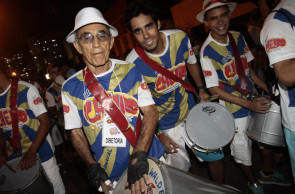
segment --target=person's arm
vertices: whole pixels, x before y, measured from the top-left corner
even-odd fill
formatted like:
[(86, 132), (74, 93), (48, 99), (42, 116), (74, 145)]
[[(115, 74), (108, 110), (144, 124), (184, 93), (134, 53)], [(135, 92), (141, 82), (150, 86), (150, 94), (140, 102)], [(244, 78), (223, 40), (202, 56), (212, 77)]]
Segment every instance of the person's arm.
[(154, 136), (156, 127), (158, 120), (158, 112), (155, 105), (150, 105), (141, 107), (140, 108), (144, 116), (143, 119), (140, 133), (134, 149), (133, 153), (130, 157), (129, 165), (128, 170), (128, 183), (124, 186), (128, 187), (130, 184), (131, 192), (133, 194), (138, 194), (144, 192), (146, 185), (151, 183), (148, 176), (148, 165), (146, 153), (148, 152)]
[(225, 101), (233, 103), (249, 109), (255, 112), (262, 113), (266, 113), (270, 107), (270, 106), (268, 103), (272, 102), (270, 100), (266, 100), (266, 99), (262, 97), (251, 100), (244, 99), (233, 95), (223, 90), (218, 87), (211, 87), (213, 88), (209, 88), (210, 93), (214, 94), (219, 96), (219, 98)]
[(37, 117), (38, 120), (40, 124), (35, 138), (27, 152), (22, 159), (19, 164), (18, 167), (20, 167), (23, 169), (27, 169), (31, 167), (36, 164), (36, 155), (41, 145), (44, 141), (47, 135), (48, 135), (50, 123), (49, 120), (47, 113), (45, 112), (38, 116)]
[(204, 82), (203, 84), (202, 76), (202, 72), (200, 67), (197, 63), (193, 64), (189, 64), (188, 62), (187, 66), (188, 70), (196, 85), (199, 89), (199, 94), (198, 94), (202, 100), (205, 100), (210, 96), (206, 93), (205, 88), (206, 88)]
[(295, 84), (295, 58), (291, 58), (293, 59), (289, 59), (282, 61), (278, 62), (273, 65), (274, 67), (274, 69), (278, 78), (279, 82), (288, 87), (293, 87)]
[(268, 88), (266, 83), (260, 79), (254, 70), (249, 66), (250, 71), (251, 75), (252, 78), (254, 82), (257, 86), (261, 88), (269, 94), (270, 94), (270, 92)]
[(158, 120), (158, 112), (155, 105), (151, 105), (147, 106), (139, 107), (142, 112), (144, 116), (143, 117), (142, 124), (139, 136), (134, 149), (133, 153), (140, 151), (148, 152), (148, 151), (153, 139)]
[(71, 137), (72, 142), (74, 147), (78, 153), (81, 158), (83, 159), (86, 164), (92, 164), (96, 162), (92, 154), (87, 140), (82, 129), (83, 128), (76, 128), (78, 129), (73, 129), (70, 131)]
[[(71, 137), (73, 145), (75, 149), (78, 153), (79, 155), (84, 161), (87, 165), (86, 174), (88, 181), (92, 187), (97, 188), (99, 188), (102, 183), (103, 182), (109, 179), (107, 174), (106, 173), (103, 168), (101, 168), (100, 164), (96, 162), (96, 161), (92, 154), (89, 146), (88, 141), (82, 129), (82, 128), (71, 129)], [(108, 188), (112, 188), (114, 184), (110, 184), (109, 183)]]
[(156, 134), (158, 138), (166, 149), (166, 152), (172, 154), (172, 153), (176, 153), (178, 152), (177, 149), (179, 147), (178, 144), (177, 144), (169, 137), (160, 129), (157, 129), (156, 132)]

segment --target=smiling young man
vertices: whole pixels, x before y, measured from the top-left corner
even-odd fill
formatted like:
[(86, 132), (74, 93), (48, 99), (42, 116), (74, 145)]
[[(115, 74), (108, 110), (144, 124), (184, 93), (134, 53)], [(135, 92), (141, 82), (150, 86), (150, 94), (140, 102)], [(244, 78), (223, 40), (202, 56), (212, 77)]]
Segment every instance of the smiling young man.
[[(156, 6), (149, 1), (142, 1), (131, 4), (125, 14), (125, 23), (134, 36), (140, 46), (151, 60), (156, 62), (169, 71), (174, 73), (182, 79), (188, 81), (187, 68), (199, 90), (199, 95), (203, 100), (208, 97), (201, 76), (201, 70), (198, 64), (191, 45), (189, 38), (185, 32), (176, 29), (168, 30), (160, 30), (161, 26), (157, 13)], [(157, 133), (162, 143), (167, 148), (166, 160), (163, 162), (188, 172), (190, 165), (190, 160), (187, 152), (185, 148), (186, 133), (185, 128), (184, 121), (190, 111), (196, 104), (192, 93), (186, 90), (182, 84), (167, 77), (149, 66), (147, 62), (143, 61), (134, 48), (125, 59), (135, 64), (140, 70), (151, 91), (152, 95), (157, 107), (159, 114), (158, 128)], [(210, 160), (211, 154), (201, 156), (197, 156), (202, 160)]]
[[(253, 56), (250, 51), (242, 35), (238, 32), (228, 31), (230, 23), (230, 14), (235, 9), (236, 3), (230, 2), (229, 3), (223, 0), (205, 0), (203, 4), (203, 11), (197, 15), (197, 19), (205, 24), (211, 30), (209, 35), (202, 46), (200, 54), (201, 63), (207, 87), (212, 94), (218, 94), (220, 99), (220, 103), (226, 106), (234, 116), (235, 122), (235, 126), (237, 131), (230, 146), (232, 154), (235, 160), (240, 166), (249, 183), (249, 189), (254, 193), (264, 193), (263, 188), (255, 180), (252, 169), (252, 162), (251, 158), (252, 150), (252, 142), (247, 136), (246, 132), (248, 122), (250, 118), (250, 111), (262, 113), (266, 113), (270, 107), (269, 100), (260, 97), (253, 100), (251, 99), (255, 93), (254, 83), (264, 90), (268, 92), (266, 84), (259, 79), (249, 66), (249, 62), (253, 60)], [(215, 174), (217, 180), (223, 181), (223, 165), (221, 159), (218, 163), (219, 167)]]
[[(114, 43), (114, 37), (118, 36), (118, 31), (105, 20), (100, 11), (92, 7), (88, 7), (79, 11), (76, 16), (74, 29), (67, 37), (67, 42), (72, 43), (77, 51), (82, 55), (86, 68), (76, 73), (64, 83), (62, 91), (62, 96), (65, 124), (65, 129), (70, 130), (72, 141), (74, 146), (87, 165), (87, 178), (92, 186), (98, 188), (102, 181), (109, 179), (113, 182), (118, 181), (123, 172), (128, 168), (128, 182), (131, 189), (132, 193), (141, 193), (145, 191), (145, 186), (151, 182), (147, 176), (148, 170), (147, 156), (160, 158), (166, 150), (157, 139), (153, 138), (157, 121), (157, 111), (150, 93), (138, 69), (132, 64), (122, 61), (109, 58), (110, 51)], [(120, 127), (120, 123), (117, 123), (113, 120), (120, 115), (129, 123), (128, 130), (131, 134), (138, 134), (137, 139), (125, 137), (122, 132), (127, 130)], [(137, 122), (141, 117), (139, 113), (140, 111), (144, 114), (141, 127)], [(109, 183), (109, 187), (114, 186)], [(132, 141), (135, 142), (133, 146)]]

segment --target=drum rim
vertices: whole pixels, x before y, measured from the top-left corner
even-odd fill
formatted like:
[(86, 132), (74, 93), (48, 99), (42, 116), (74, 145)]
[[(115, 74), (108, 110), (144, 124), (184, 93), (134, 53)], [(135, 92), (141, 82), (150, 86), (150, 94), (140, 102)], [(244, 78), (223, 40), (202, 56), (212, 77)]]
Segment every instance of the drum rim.
[(233, 139), (235, 134), (235, 122), (234, 118), (232, 114), (227, 107), (219, 103), (215, 102), (201, 102), (197, 104), (189, 111), (189, 112), (186, 118), (186, 122), (187, 124), (187, 119), (192, 110), (197, 108), (197, 106), (200, 106), (204, 104), (211, 104), (219, 106), (225, 109), (229, 114), (228, 114), (233, 121), (233, 129), (234, 129), (232, 134), (230, 138), (226, 141), (226, 144), (222, 147), (211, 148), (207, 148), (203, 146), (198, 143), (194, 142), (189, 135), (189, 132), (186, 127), (185, 130), (187, 134), (187, 138), (192, 142), (191, 148), (192, 147), (195, 145), (199, 148), (196, 150), (200, 151), (201, 150), (205, 152), (216, 152), (222, 150), (222, 148), (229, 144)]
[[(18, 190), (14, 190), (0, 191), (1, 192), (5, 192), (13, 194), (13, 193), (17, 193), (21, 191), (26, 189), (27, 188), (32, 185), (40, 175), (42, 172), (42, 168), (40, 160), (37, 157), (36, 159), (36, 163), (35, 165), (39, 164), (37, 165), (39, 166), (37, 172), (34, 176), (32, 180), (24, 186), (17, 189)], [(14, 158), (8, 161), (8, 165), (9, 163), (10, 162), (18, 161), (18, 162), (23, 158), (21, 157), (17, 157), (15, 158)]]

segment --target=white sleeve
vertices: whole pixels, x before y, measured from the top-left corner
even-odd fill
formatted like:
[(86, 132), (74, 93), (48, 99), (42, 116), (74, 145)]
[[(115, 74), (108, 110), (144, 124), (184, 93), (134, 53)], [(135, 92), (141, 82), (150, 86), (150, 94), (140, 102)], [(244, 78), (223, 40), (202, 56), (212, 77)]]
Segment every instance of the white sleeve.
[(56, 104), (54, 98), (50, 93), (46, 91), (46, 94), (45, 95), (47, 107), (51, 107), (56, 106)]
[(143, 80), (141, 84), (138, 89), (138, 106), (141, 107), (150, 105), (155, 104), (155, 103), (153, 99), (150, 91), (148, 87), (146, 82), (142, 79)]
[(28, 103), (30, 108), (33, 112), (36, 117), (46, 112), (47, 112), (47, 110), (44, 104), (43, 100), (40, 95), (37, 88), (34, 86), (30, 86), (27, 95)]
[(65, 125), (65, 129), (70, 130), (70, 129), (81, 128), (82, 126), (82, 121), (79, 115), (78, 110), (76, 106), (68, 96), (62, 92), (62, 99), (63, 107), (64, 117)]
[(194, 52), (193, 48), (192, 48), (190, 40), (188, 38), (188, 44), (189, 52), (189, 56), (187, 62), (189, 64), (193, 64), (197, 63), (197, 60), (195, 55)]
[(281, 21), (275, 20), (267, 20), (269, 21), (265, 23), (260, 35), (261, 37), (261, 42), (265, 49), (269, 59), (271, 68), (275, 63), (285, 60), (293, 58), (295, 58), (295, 37), (294, 39), (295, 34), (289, 23), (279, 22)]
[(246, 41), (245, 40), (244, 36), (243, 39), (246, 45), (246, 49), (245, 54), (247, 60), (247, 64), (248, 63), (253, 60), (254, 60), (254, 57), (250, 49), (249, 48), (249, 47)]
[(200, 63), (201, 61), (201, 66), (203, 71), (204, 79), (205, 77), (206, 87), (209, 88), (219, 86), (219, 81), (218, 76), (215, 69), (214, 68), (210, 60), (210, 59), (205, 58), (201, 58)]

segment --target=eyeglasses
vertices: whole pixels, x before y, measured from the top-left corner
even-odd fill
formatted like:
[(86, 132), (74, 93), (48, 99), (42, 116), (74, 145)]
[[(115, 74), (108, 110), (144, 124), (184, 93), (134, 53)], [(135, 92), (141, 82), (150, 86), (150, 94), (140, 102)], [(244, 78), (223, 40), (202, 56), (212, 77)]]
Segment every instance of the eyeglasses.
[[(80, 40), (85, 44), (90, 44), (92, 43), (94, 39), (94, 35), (93, 34), (89, 32), (87, 32), (83, 33), (79, 38), (76, 38)], [(111, 36), (111, 34), (104, 31), (99, 32), (97, 35), (96, 33), (96, 37), (102, 42), (106, 42), (105, 41), (109, 40), (109, 39)]]

